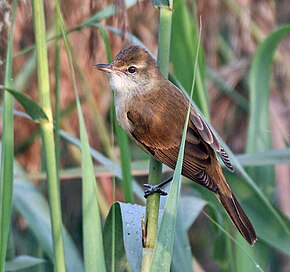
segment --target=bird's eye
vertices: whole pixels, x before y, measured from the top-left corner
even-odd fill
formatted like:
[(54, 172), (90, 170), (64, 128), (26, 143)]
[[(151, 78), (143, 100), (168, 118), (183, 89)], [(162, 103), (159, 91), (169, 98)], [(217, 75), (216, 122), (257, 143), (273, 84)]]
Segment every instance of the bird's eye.
[(132, 74), (136, 72), (136, 67), (132, 66), (131, 65), (128, 69), (128, 72)]

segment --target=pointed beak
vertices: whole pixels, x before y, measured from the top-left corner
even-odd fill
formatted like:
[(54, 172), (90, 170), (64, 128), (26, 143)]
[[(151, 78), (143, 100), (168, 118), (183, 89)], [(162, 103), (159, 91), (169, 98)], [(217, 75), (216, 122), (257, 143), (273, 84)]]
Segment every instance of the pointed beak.
[(114, 69), (111, 64), (97, 64), (92, 67), (94, 67), (101, 71), (103, 71), (109, 73), (114, 73)]

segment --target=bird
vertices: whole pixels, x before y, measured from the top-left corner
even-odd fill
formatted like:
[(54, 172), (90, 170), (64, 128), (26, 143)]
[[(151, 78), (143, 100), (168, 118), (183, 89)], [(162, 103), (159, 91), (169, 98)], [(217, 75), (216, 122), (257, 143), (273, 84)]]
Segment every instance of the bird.
[[(144, 150), (156, 159), (174, 170), (176, 165), (188, 108), (190, 103), (185, 94), (161, 73), (155, 60), (147, 50), (137, 45), (132, 45), (122, 49), (110, 64), (96, 64), (95, 66), (98, 70), (109, 73), (110, 79), (110, 85), (114, 93), (114, 100), (117, 120), (126, 133)], [(182, 175), (213, 192), (222, 205), (236, 227), (241, 234), (250, 245), (254, 245), (257, 239), (256, 231), (234, 195), (226, 180), (217, 157), (217, 153), (229, 171), (234, 172), (233, 167), (227, 154), (216, 135), (195, 108), (191, 104), (185, 143), (184, 158), (182, 168)]]

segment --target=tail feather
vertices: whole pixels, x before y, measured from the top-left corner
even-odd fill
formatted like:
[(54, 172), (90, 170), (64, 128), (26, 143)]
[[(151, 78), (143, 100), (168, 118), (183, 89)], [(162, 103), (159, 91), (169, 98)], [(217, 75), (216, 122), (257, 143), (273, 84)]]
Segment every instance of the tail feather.
[(241, 207), (234, 195), (230, 197), (222, 193), (217, 193), (218, 198), (224, 207), (233, 222), (241, 234), (246, 240), (250, 245), (252, 245), (256, 242), (257, 238), (255, 231), (250, 221)]

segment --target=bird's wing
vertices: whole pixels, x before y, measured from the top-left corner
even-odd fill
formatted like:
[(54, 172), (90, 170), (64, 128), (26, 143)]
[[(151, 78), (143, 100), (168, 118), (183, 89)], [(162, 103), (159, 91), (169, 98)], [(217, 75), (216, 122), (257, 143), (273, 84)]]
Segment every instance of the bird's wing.
[[(135, 125), (131, 135), (140, 145), (157, 159), (171, 168), (175, 169), (176, 164), (178, 157), (181, 138), (182, 128), (174, 128), (174, 121), (171, 126), (169, 126), (162, 124), (158, 124), (159, 120), (154, 118), (144, 120), (144, 118), (149, 118), (150, 115), (143, 114), (141, 115), (138, 110), (134, 111), (129, 111), (127, 114), (128, 119)], [(191, 121), (188, 128), (185, 145), (185, 149), (182, 172), (183, 175), (195, 181), (205, 187), (215, 192), (219, 189), (216, 184), (207, 173), (207, 169), (211, 164), (214, 154), (213, 150), (207, 145), (198, 132)]]
[(195, 127), (197, 128), (198, 132), (204, 141), (208, 144), (217, 152), (218, 152), (222, 160), (228, 169), (232, 172), (234, 171), (233, 165), (231, 163), (227, 153), (226, 152), (222, 146), (220, 142), (213, 131), (211, 129), (203, 118), (192, 108), (190, 118)]

